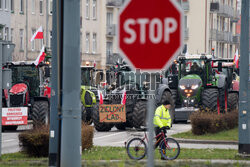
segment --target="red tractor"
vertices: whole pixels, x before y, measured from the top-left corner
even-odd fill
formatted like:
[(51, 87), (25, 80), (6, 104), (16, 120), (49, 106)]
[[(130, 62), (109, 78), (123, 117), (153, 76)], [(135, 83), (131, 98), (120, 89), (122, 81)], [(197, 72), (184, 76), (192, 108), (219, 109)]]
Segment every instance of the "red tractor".
[[(41, 63), (37, 66), (34, 65), (33, 62), (13, 62), (5, 66), (5, 68), (11, 69), (12, 73), (12, 86), (10, 90), (4, 90), (3, 106), (3, 110), (6, 110), (6, 118), (7, 122), (3, 123), (3, 127), (6, 129), (10, 129), (14, 130), (19, 125), (27, 124), (27, 118), (33, 121), (33, 125), (46, 124), (49, 122), (50, 96), (50, 89), (49, 85), (50, 69), (48, 64)], [(13, 118), (13, 113), (17, 117)], [(19, 115), (20, 120), (17, 119)], [(3, 115), (3, 121), (5, 116)]]

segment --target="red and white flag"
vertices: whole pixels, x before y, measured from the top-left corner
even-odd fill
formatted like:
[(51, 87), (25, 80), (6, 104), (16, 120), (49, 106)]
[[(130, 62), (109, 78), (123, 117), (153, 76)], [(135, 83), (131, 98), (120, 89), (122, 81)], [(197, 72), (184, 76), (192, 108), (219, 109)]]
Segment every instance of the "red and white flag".
[(36, 32), (35, 31), (35, 35), (34, 33), (32, 37), (30, 40), (31, 42), (35, 39), (43, 39), (43, 30), (41, 25)]
[(124, 88), (122, 96), (121, 104), (124, 105), (125, 105), (126, 101), (126, 89)]
[(39, 64), (40, 63), (45, 59), (45, 55), (46, 55), (44, 51), (45, 51), (45, 47), (43, 46), (38, 57), (37, 58), (34, 63), (37, 67)]
[(234, 60), (233, 63), (236, 64), (236, 68), (239, 68), (239, 60), (238, 49), (237, 49), (234, 56)]
[(98, 92), (99, 100), (99, 104), (103, 104), (103, 98), (102, 93), (99, 89)]

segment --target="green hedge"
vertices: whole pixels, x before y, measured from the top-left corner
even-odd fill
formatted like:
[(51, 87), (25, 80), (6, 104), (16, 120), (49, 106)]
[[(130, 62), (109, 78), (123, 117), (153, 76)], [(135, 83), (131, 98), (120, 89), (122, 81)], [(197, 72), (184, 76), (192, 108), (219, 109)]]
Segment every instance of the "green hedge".
[[(19, 134), (19, 144), (23, 152), (30, 156), (35, 157), (48, 157), (49, 147), (49, 126), (42, 126), (38, 127), (28, 131), (25, 131)], [(88, 149), (92, 147), (93, 145), (93, 141), (94, 129), (93, 127), (88, 125), (82, 124), (82, 131), (81, 129), (82, 137), (82, 150)]]
[(211, 112), (197, 111), (199, 112), (194, 112), (190, 117), (192, 128), (192, 133), (196, 135), (202, 135), (206, 133), (216, 133), (225, 130), (232, 129), (237, 126), (238, 126), (238, 111), (227, 112), (227, 113), (217, 115), (219, 114), (215, 112)]

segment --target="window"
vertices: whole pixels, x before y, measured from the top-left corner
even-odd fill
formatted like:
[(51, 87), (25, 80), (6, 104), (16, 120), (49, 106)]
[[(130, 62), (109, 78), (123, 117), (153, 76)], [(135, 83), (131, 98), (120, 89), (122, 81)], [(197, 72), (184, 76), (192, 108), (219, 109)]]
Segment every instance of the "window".
[(49, 45), (51, 49), (52, 47), (52, 31), (50, 31), (50, 33), (49, 40), (50, 38), (49, 42), (50, 40), (50, 45)]
[(89, 53), (90, 47), (90, 33), (86, 33), (86, 53)]
[(82, 53), (82, 32), (80, 32), (80, 53)]
[(52, 15), (53, 9), (53, 1), (51, 0), (49, 2), (49, 14)]
[(86, 0), (86, 19), (89, 19), (89, 0)]
[(39, 39), (40, 41), (40, 46), (39, 50), (41, 50), (43, 46), (43, 39)]
[(11, 42), (13, 42), (13, 37), (14, 33), (13, 35), (14, 31), (14, 30), (15, 29), (11, 28), (10, 37)]
[(8, 5), (9, 1), (10, 0), (5, 0), (5, 10), (8, 10), (9, 6), (9, 3)]
[(96, 33), (93, 33), (93, 41), (92, 39), (93, 45), (92, 52), (95, 53), (96, 53), (97, 47)]
[(5, 27), (5, 35), (4, 40), (8, 41), (9, 39), (9, 28), (7, 27)]
[(40, 0), (39, 7), (40, 10), (40, 14), (43, 14), (43, 0)]
[[(35, 49), (35, 41), (34, 39), (31, 43), (31, 50), (34, 51)], [(32, 29), (32, 33), (31, 36), (33, 36), (35, 34), (36, 30), (34, 29)]]
[(20, 13), (24, 13), (23, 6), (23, 0), (20, 0)]
[(2, 9), (2, 0), (0, 0), (0, 9)]
[(107, 26), (108, 26), (112, 25), (113, 21), (113, 13), (109, 12), (107, 14)]
[(32, 6), (31, 4), (32, 7), (32, 11), (31, 9), (33, 15), (35, 12), (35, 0), (32, 0)]
[(22, 33), (24, 33), (23, 29), (20, 29), (20, 50), (24, 51), (22, 50), (24, 50), (24, 44), (23, 42), (24, 38), (23, 40), (24, 34)]
[(14, 0), (11, 0), (11, 12), (14, 12)]
[[(3, 38), (3, 26), (0, 25), (0, 40), (4, 39)], [(2, 0), (0, 0), (0, 1), (1, 1)]]
[(107, 42), (106, 45), (106, 52), (107, 56), (108, 56), (112, 55), (113, 51), (113, 43), (111, 42)]
[(95, 0), (93, 0), (93, 5), (92, 3), (93, 7), (92, 5), (93, 9), (92, 8), (93, 11), (93, 19), (96, 19), (97, 11), (97, 1)]

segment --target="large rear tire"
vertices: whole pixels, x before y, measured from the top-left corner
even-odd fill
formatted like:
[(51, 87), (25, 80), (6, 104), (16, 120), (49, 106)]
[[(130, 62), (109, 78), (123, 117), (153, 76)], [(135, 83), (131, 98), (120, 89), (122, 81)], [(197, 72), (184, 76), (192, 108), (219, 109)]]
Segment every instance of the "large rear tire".
[(238, 110), (239, 106), (238, 99), (239, 101), (238, 93), (234, 92), (230, 93), (228, 95), (228, 110), (229, 112), (234, 110)]
[(46, 124), (46, 125), (49, 124), (49, 106), (48, 101), (35, 101), (32, 108), (32, 116), (33, 124), (35, 127), (38, 126)]
[(99, 117), (99, 109), (98, 107), (100, 106), (96, 105), (95, 104), (93, 112), (93, 116), (92, 119), (93, 117), (94, 126), (97, 131), (103, 131), (101, 132), (106, 131), (110, 131), (112, 127), (112, 124), (104, 123), (100, 122)]
[(133, 119), (133, 126), (136, 128), (140, 129), (142, 125), (143, 126), (146, 126), (146, 122), (147, 106), (147, 102), (145, 101), (138, 101), (135, 105), (133, 112), (132, 121)]
[(82, 121), (87, 124), (90, 125), (91, 125), (93, 121), (92, 116), (92, 112), (93, 114), (94, 107), (85, 107), (82, 105), (81, 104), (82, 116)]
[(209, 88), (204, 90), (201, 99), (202, 97), (202, 102), (204, 109), (207, 109), (208, 107), (209, 110), (216, 111), (217, 107), (217, 103), (218, 95), (219, 94), (217, 89), (213, 88)]

